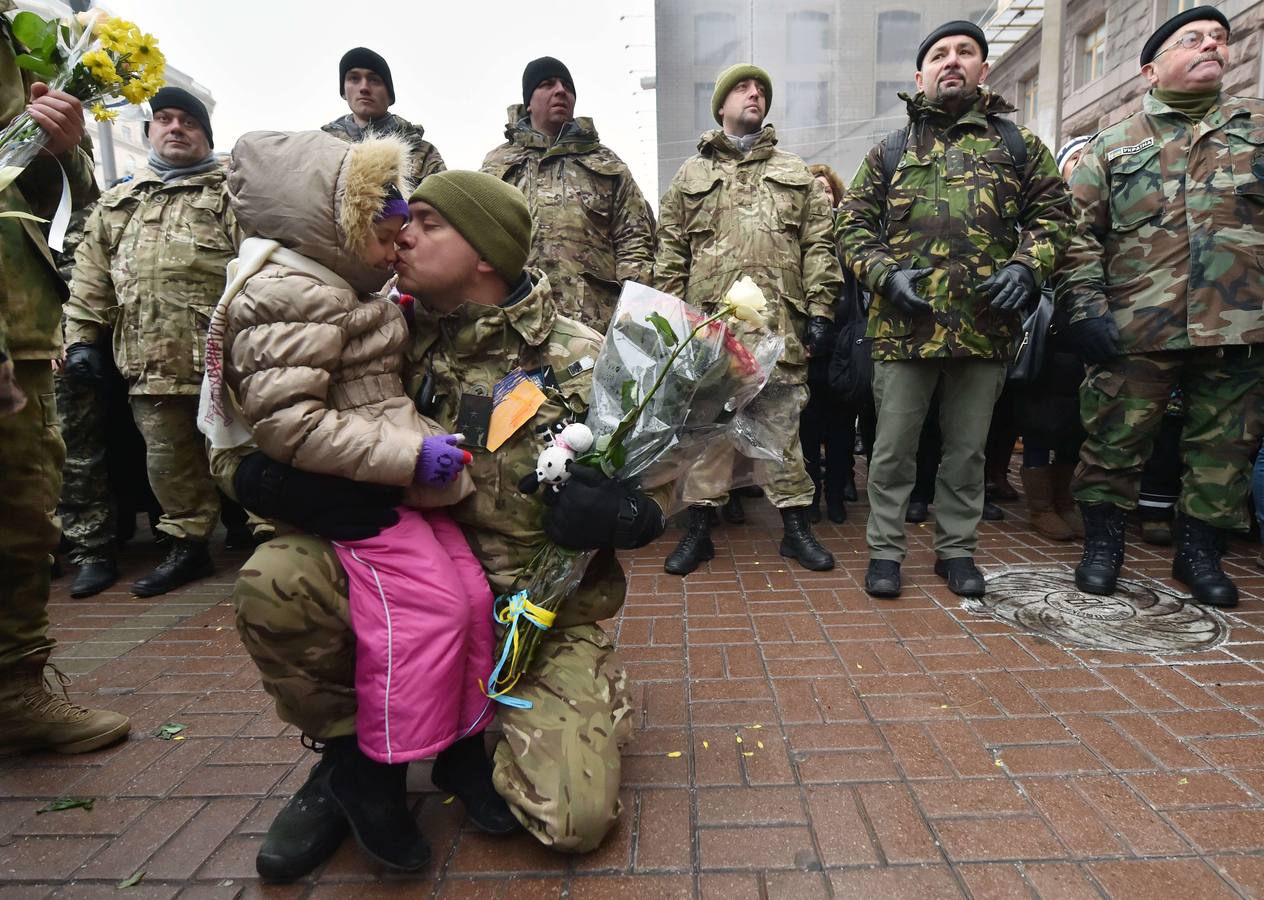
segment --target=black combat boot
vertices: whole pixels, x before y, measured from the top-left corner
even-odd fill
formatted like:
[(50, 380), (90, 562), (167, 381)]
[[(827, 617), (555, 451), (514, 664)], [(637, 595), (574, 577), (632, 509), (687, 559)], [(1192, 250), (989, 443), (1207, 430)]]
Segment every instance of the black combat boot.
[(871, 559), (868, 564), (864, 585), (865, 592), (874, 598), (891, 599), (899, 598), (901, 590), (901, 564), (895, 560)]
[(1221, 567), (1221, 551), (1218, 545), (1218, 528), (1180, 512), (1176, 517), (1177, 547), (1172, 570), (1173, 578), (1189, 588), (1195, 603), (1220, 607), (1237, 607), (1240, 593)]
[(333, 760), (325, 782), (330, 794), (345, 816), (360, 847), (371, 857), (383, 865), (405, 871), (418, 871), (430, 861), (431, 850), (408, 807), (406, 789), (407, 763), (389, 764), (373, 761), (360, 750), (355, 735), (330, 739), (324, 752)]
[(921, 523), (927, 521), (929, 515), (928, 502), (918, 499), (910, 499), (906, 510), (905, 521), (909, 523)]
[(835, 565), (834, 557), (813, 536), (808, 519), (806, 506), (781, 509), (784, 530), (779, 552), (782, 556), (795, 559), (806, 569), (814, 571), (832, 570)]
[(739, 495), (735, 492), (731, 492), (728, 499), (721, 509), (720, 513), (725, 522), (731, 524), (743, 524), (746, 520), (744, 509)]
[(1081, 563), (1075, 570), (1076, 585), (1082, 591), (1097, 595), (1111, 595), (1114, 591), (1124, 557), (1125, 535), (1125, 511), (1120, 507), (1107, 503), (1080, 503), (1085, 533)]
[(432, 768), (431, 781), (438, 788), (460, 798), (472, 823), (487, 834), (504, 835), (516, 831), (519, 825), (503, 798), (496, 792), (492, 779), (492, 765), (486, 754), (482, 732), (459, 740), (439, 753)]
[(710, 535), (709, 507), (703, 506), (692, 506), (689, 510), (689, 517), (686, 532), (672, 552), (665, 560), (664, 568), (667, 573), (684, 576), (695, 570), (701, 562), (713, 559), (716, 553)]
[(167, 555), (152, 572), (133, 583), (131, 590), (136, 597), (147, 597), (161, 595), (196, 580), (207, 577), (214, 571), (206, 542), (183, 538), (173, 538)]
[(333, 855), (347, 835), (349, 827), (346, 817), (329, 792), (327, 782), (332, 763), (330, 758), (322, 755), (310, 772), (306, 781), (291, 798), (270, 825), (256, 856), (256, 870), (266, 882), (284, 883), (293, 881), (309, 873)]
[(79, 570), (70, 588), (70, 597), (77, 599), (93, 596), (112, 586), (118, 579), (117, 563), (113, 557), (99, 557), (86, 560), (80, 563)]
[(937, 559), (934, 565), (935, 574), (945, 579), (950, 590), (957, 595), (965, 597), (978, 597), (984, 595), (986, 588), (985, 579), (974, 563), (972, 557), (958, 557), (949, 559)]

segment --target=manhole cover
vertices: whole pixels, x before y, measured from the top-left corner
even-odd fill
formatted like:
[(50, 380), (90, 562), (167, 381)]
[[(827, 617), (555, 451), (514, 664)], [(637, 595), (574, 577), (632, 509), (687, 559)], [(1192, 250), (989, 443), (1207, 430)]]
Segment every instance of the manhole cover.
[(1211, 650), (1228, 639), (1229, 627), (1219, 615), (1209, 609), (1185, 603), (1186, 598), (1158, 584), (1120, 579), (1114, 596), (1104, 597), (1083, 593), (1075, 587), (1073, 572), (1011, 568), (987, 576), (988, 593), (982, 598), (967, 599), (962, 606), (970, 612), (1002, 620), (1022, 630), (1048, 637), (1056, 642), (1097, 649), (1162, 653), (1186, 653)]

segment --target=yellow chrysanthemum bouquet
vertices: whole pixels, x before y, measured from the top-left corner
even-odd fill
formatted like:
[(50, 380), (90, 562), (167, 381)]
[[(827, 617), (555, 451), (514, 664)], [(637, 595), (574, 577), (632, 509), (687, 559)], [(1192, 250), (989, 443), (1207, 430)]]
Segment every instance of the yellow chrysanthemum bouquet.
[[(47, 20), (29, 11), (18, 12), (11, 20), (0, 16), (0, 28), (7, 29), (22, 52), (15, 57), (16, 65), (36, 74), (53, 89), (69, 92), (89, 108), (98, 121), (114, 119), (118, 114), (114, 107), (127, 103), (140, 104), (152, 97), (164, 85), (165, 60), (153, 36), (143, 33), (135, 24), (92, 9), (73, 18)], [(27, 112), (22, 112), (0, 132), (0, 191), (13, 182), (36, 156), (48, 138)]]

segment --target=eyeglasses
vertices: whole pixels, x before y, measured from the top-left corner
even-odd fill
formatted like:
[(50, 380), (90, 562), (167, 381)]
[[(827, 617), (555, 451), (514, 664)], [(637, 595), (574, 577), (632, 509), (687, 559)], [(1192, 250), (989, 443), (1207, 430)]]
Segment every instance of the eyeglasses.
[(1222, 29), (1214, 29), (1208, 32), (1203, 32), (1195, 30), (1188, 31), (1180, 35), (1175, 42), (1156, 54), (1154, 58), (1178, 47), (1187, 51), (1196, 49), (1202, 45), (1206, 38), (1210, 37), (1217, 45), (1222, 47), (1227, 45), (1229, 37), (1228, 32)]

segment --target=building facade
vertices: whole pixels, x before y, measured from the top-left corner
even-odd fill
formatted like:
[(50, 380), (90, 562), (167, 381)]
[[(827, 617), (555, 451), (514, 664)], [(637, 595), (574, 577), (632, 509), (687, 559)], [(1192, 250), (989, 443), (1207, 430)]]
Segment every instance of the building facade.
[(699, 134), (716, 126), (710, 108), (716, 74), (735, 62), (752, 62), (768, 71), (775, 85), (768, 121), (776, 127), (780, 146), (810, 162), (827, 162), (849, 181), (869, 147), (907, 118), (897, 92), (914, 90), (915, 52), (924, 35), (945, 21), (963, 18), (979, 21), (988, 13), (988, 0), (745, 0), (656, 0), (656, 70), (659, 194), (663, 193), (681, 164), (695, 152)]
[[(1139, 52), (1151, 32), (1170, 16), (1199, 4), (1191, 0), (1049, 0), (1043, 20), (994, 63), (987, 83), (1015, 103), (1018, 120), (1038, 131), (1052, 149), (1074, 136), (1092, 134), (1138, 110), (1149, 84), (1140, 73)], [(1230, 63), (1225, 79), (1226, 92), (1243, 96), (1264, 96), (1264, 55), (1260, 52), (1264, 33), (1264, 0), (1223, 0), (1215, 5), (1231, 20)], [(1055, 95), (1055, 110), (1042, 109), (1040, 101)], [(1051, 93), (1050, 85), (1061, 90)]]

